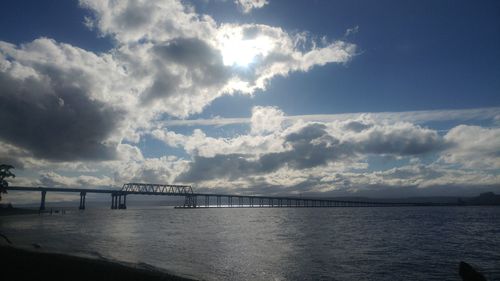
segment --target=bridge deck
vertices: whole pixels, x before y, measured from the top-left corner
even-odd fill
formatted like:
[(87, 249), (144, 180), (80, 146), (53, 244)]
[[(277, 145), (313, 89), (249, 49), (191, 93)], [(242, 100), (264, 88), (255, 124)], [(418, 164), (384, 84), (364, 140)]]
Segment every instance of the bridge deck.
[[(380, 206), (430, 206), (443, 205), (441, 204), (429, 204), (417, 203), (395, 202), (360, 201), (352, 200), (330, 199), (309, 197), (277, 196), (247, 195), (203, 193), (193, 193), (191, 188), (186, 188), (187, 186), (171, 185), (175, 189), (146, 189), (142, 188), (132, 189), (95, 189), (73, 188), (51, 187), (39, 187), (9, 186), (6, 190), (13, 191), (21, 191), (42, 192), (42, 199), (40, 209), (45, 209), (45, 194), (48, 192), (71, 192), (80, 194), (80, 209), (85, 209), (85, 197), (87, 193), (111, 194), (112, 200), (111, 209), (126, 209), (126, 195), (145, 195), (168, 196), (184, 196), (185, 198), (184, 208), (213, 207), (275, 207), (362, 207), (371, 206), (375, 207)], [(162, 188), (169, 185), (153, 185)], [(168, 190), (172, 192), (161, 192), (161, 190)], [(203, 201), (198, 199), (204, 198)]]

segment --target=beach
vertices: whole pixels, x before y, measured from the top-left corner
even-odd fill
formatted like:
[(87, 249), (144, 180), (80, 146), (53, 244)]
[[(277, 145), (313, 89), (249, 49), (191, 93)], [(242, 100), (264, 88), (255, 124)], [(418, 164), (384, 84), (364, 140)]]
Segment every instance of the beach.
[(2, 274), (6, 280), (50, 280), (54, 281), (59, 280), (119, 280), (123, 281), (128, 280), (149, 280), (153, 281), (162, 280), (183, 281), (194, 280), (177, 276), (162, 271), (146, 264), (127, 264), (101, 259), (97, 259), (73, 256), (56, 253), (49, 253), (41, 251), (37, 248), (32, 250), (19, 248), (6, 245), (0, 246), (0, 255), (4, 261), (2, 268)]

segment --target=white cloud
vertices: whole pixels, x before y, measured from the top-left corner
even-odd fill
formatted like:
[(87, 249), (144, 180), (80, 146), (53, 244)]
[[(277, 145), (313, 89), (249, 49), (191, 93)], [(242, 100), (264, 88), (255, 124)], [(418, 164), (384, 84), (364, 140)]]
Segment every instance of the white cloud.
[(353, 27), (347, 29), (344, 35), (346, 37), (353, 35), (359, 32), (359, 26), (357, 25)]
[(113, 180), (110, 178), (105, 176), (103, 177), (97, 177), (84, 175), (73, 177), (63, 176), (57, 173), (53, 172), (46, 172), (41, 175), (39, 181), (42, 186), (61, 187), (96, 187), (109, 186), (113, 185)]
[(116, 134), (123, 125), (122, 120), (126, 113), (126, 109), (121, 102), (120, 91), (113, 86), (124, 78), (122, 70), (109, 55), (98, 55), (67, 44), (62, 44), (46, 38), (41, 38), (29, 43), (17, 46), (0, 41), (0, 100), (4, 107), (0, 112), (0, 116), (3, 121), (0, 125), (0, 138), (9, 143), (31, 152), (34, 157), (54, 160), (101, 159), (111, 159), (115, 157), (115, 148), (120, 139)]
[(152, 116), (163, 113), (184, 118), (192, 114), (200, 112), (215, 99), (221, 96), (240, 92), (250, 94), (259, 89), (264, 89), (269, 81), (276, 76), (285, 76), (294, 71), (307, 71), (315, 66), (330, 63), (345, 63), (355, 55), (356, 46), (342, 41), (324, 42), (321, 46), (309, 40), (314, 47), (306, 49), (299, 46), (297, 38), (304, 35), (292, 35), (277, 27), (255, 24), (232, 24), (216, 23), (210, 16), (197, 14), (192, 7), (184, 6), (178, 1), (97, 1), (85, 0), (80, 3), (94, 12), (94, 24), (103, 35), (114, 37), (117, 42), (117, 47), (112, 53), (114, 57), (127, 71), (129, 83), (134, 85), (132, 91), (148, 109), (147, 113)]
[(445, 136), (445, 140), (454, 145), (442, 156), (442, 160), (447, 163), (454, 163), (459, 164), (466, 168), (491, 170), (500, 168), (500, 128), (484, 128), (477, 126), (460, 125), (450, 130)]
[(266, 5), (267, 5), (270, 3), (266, 0), (235, 0), (234, 2), (241, 8), (243, 13), (250, 13), (253, 9), (257, 9), (262, 8)]
[(209, 36), (214, 33), (217, 24), (211, 17), (197, 14), (192, 7), (185, 5), (180, 1), (174, 0), (132, 0), (114, 1), (106, 0), (102, 1), (92, 0), (80, 0), (80, 5), (94, 12), (94, 17), (85, 19), (86, 24), (96, 28), (104, 36), (108, 35), (114, 37), (119, 44), (136, 43), (140, 41), (151, 41), (162, 42), (178, 38), (196, 38), (209, 39)]
[[(176, 178), (188, 182), (195, 182), (197, 186), (220, 191), (220, 181), (225, 181), (226, 186), (238, 186), (238, 192), (262, 193), (343, 192), (360, 192), (373, 195), (379, 190), (383, 193), (394, 191), (398, 194), (417, 195), (420, 189), (426, 189), (428, 194), (442, 194), (448, 188), (451, 195), (454, 190), (462, 192), (494, 186), (498, 183), (499, 176), (486, 170), (470, 170), (471, 165), (477, 165), (480, 158), (493, 169), (498, 169), (498, 152), (496, 130), (470, 126), (457, 126), (443, 137), (437, 131), (408, 122), (395, 121), (395, 119), (380, 120), (368, 114), (358, 115), (351, 119), (329, 119), (329, 122), (309, 122), (284, 116), (278, 108), (257, 108), (253, 109), (253, 116), (247, 120), (266, 120), (260, 115), (278, 116), (281, 121), (272, 126), (274, 130), (262, 130), (257, 135), (252, 129), (252, 122), (247, 134), (238, 135), (232, 138), (217, 138), (209, 137), (198, 128), (191, 137), (171, 132), (170, 138), (161, 134), (162, 130), (156, 131), (158, 138), (166, 141), (178, 138), (175, 146), (184, 148), (194, 158), (186, 163), (185, 170)], [(395, 160), (407, 162), (407, 165), (395, 164), (390, 168), (372, 171), (368, 170), (367, 156), (374, 157), (384, 157), (391, 156)], [(450, 166), (441, 159), (451, 162), (464, 164), (466, 169)], [(443, 156), (440, 160), (426, 164), (426, 155), (433, 157)], [(465, 111), (464, 119), (477, 117), (475, 111)], [(408, 118), (418, 118), (424, 113), (409, 113)], [(445, 113), (431, 115), (435, 118), (448, 118)], [(477, 140), (473, 147), (469, 142), (472, 138)]]
[(192, 135), (188, 136), (164, 130), (154, 130), (153, 136), (171, 146), (181, 147), (193, 157), (188, 170), (179, 177), (183, 180), (205, 181), (220, 178), (227, 178), (234, 180), (244, 177), (274, 173), (280, 169), (301, 170), (324, 166), (344, 167), (357, 163), (368, 155), (392, 155), (396, 157), (420, 156), (444, 150), (448, 145), (436, 131), (406, 122), (395, 123), (376, 121), (367, 116), (343, 121), (319, 122), (304, 122), (299, 120), (284, 125), (282, 121), (284, 117), (283, 112), (273, 107), (255, 107), (252, 112), (251, 125), (248, 134), (243, 134), (230, 138), (219, 138), (209, 137), (202, 131), (196, 128)]
[[(257, 24), (233, 24), (217, 22), (209, 16), (198, 14), (192, 7), (175, 0), (165, 1), (156, 0), (112, 1), (81, 0), (79, 4), (93, 12), (93, 16), (84, 20), (87, 26), (112, 39), (115, 45), (111, 50), (98, 54), (44, 37), (18, 46), (0, 40), (0, 102), (3, 106), (0, 116), (4, 121), (0, 126), (0, 160), (11, 161), (21, 168), (43, 171), (38, 179), (17, 178), (15, 182), (65, 186), (88, 186), (119, 185), (128, 181), (138, 181), (171, 183), (178, 179), (206, 184), (210, 188), (224, 181), (253, 190), (267, 186), (277, 186), (291, 192), (303, 190), (327, 192), (336, 189), (354, 189), (369, 186), (410, 186), (425, 187), (450, 184), (494, 184), (499, 178), (490, 170), (500, 168), (499, 154), (499, 129), (474, 126), (459, 126), (451, 130), (443, 137), (436, 131), (418, 125), (430, 121), (499, 121), (500, 108), (355, 114), (286, 116), (276, 107), (254, 107), (251, 118), (167, 121), (165, 129), (158, 120), (166, 116), (185, 118), (202, 111), (218, 97), (240, 93), (252, 95), (258, 90), (264, 90), (273, 78), (296, 72), (306, 72), (317, 66), (333, 63), (345, 64), (356, 56), (356, 45), (338, 40), (314, 40), (306, 33), (291, 33), (279, 27)], [(175, 125), (220, 125), (238, 123), (250, 124), (247, 134), (224, 138), (211, 137), (198, 128), (190, 135), (175, 133), (168, 128)], [(153, 136), (171, 146), (183, 148), (192, 158), (187, 160), (169, 156), (145, 157), (135, 144), (146, 134)], [(356, 171), (367, 168), (367, 155), (413, 159), (409, 166), (374, 172)], [(427, 166), (414, 159), (433, 153), (441, 156), (440, 162)], [(247, 10), (264, 7), (268, 1), (238, 1)], [(83, 176), (69, 177), (68, 172), (85, 171)], [(461, 166), (457, 171), (448, 170), (449, 164)], [(347, 36), (357, 31), (356, 27), (345, 32)]]
[(273, 132), (282, 130), (281, 129), (282, 122), (284, 118), (284, 114), (281, 110), (276, 107), (267, 107), (257, 106), (252, 109), (251, 126), (251, 132), (254, 134), (261, 134)]
[[(122, 141), (137, 142), (155, 126), (153, 121), (162, 116), (168, 115), (184, 118), (195, 113), (199, 113), (216, 98), (239, 92), (251, 94), (258, 89), (264, 89), (274, 76), (285, 76), (294, 71), (307, 71), (312, 67), (329, 63), (345, 63), (354, 56), (355, 45), (340, 41), (329, 42), (306, 49), (298, 45), (298, 38), (304, 36), (290, 34), (278, 27), (254, 24), (241, 25), (218, 23), (209, 16), (197, 14), (193, 8), (175, 0), (167, 1), (104, 1), (82, 0), (79, 4), (93, 12), (93, 16), (85, 19), (85, 23), (99, 32), (114, 39), (115, 47), (107, 52), (98, 54), (47, 38), (40, 38), (26, 44), (16, 45), (0, 41), (0, 99), (7, 109), (0, 112), (2, 119), (12, 121), (2, 123), (0, 138), (7, 144), (29, 153), (33, 158), (66, 162), (83, 160), (87, 161), (116, 159), (121, 152), (117, 150)], [(235, 42), (247, 49), (246, 55), (250, 63), (243, 71), (240, 66), (225, 61), (232, 48), (228, 42)]]
[[(330, 114), (289, 115), (283, 117), (285, 123), (291, 123), (300, 120), (307, 122), (326, 122), (343, 121), (353, 119), (357, 119), (365, 116), (377, 121), (382, 121), (391, 123), (400, 122), (408, 122), (418, 124), (434, 121), (457, 121), (465, 122), (487, 120), (492, 120), (497, 124), (500, 119), (500, 107), (490, 107), (488, 108), (462, 109), (456, 110), (427, 110), (417, 111), (395, 112), (377, 112)], [(169, 127), (178, 126), (221, 126), (239, 124), (246, 124), (251, 122), (251, 118), (216, 118), (212, 119), (194, 119), (172, 120), (163, 122), (164, 125)]]

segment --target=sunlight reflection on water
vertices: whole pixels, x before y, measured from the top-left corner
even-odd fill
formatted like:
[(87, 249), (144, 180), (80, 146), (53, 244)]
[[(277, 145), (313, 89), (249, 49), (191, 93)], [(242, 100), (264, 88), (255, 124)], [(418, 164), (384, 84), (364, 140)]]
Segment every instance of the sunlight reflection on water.
[(170, 271), (209, 280), (231, 279), (264, 280), (458, 280), (458, 262), (463, 260), (475, 265), (491, 280), (500, 280), (500, 207), (451, 207), (351, 208), (269, 208), (215, 209), (181, 210), (183, 209), (157, 208), (117, 210), (101, 209), (89, 209), (83, 212), (75, 211), (68, 212), (64, 215), (32, 215), (4, 217), (0, 218), (0, 228), (14, 243), (23, 244), (40, 243), (45, 249), (71, 253), (98, 253), (107, 258), (131, 262), (144, 262)]

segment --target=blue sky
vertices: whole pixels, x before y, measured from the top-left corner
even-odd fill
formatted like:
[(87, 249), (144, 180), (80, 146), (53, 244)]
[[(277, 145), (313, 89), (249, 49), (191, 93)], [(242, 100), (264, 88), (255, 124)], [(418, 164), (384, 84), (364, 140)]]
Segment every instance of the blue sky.
[(190, 183), (200, 190), (263, 194), (308, 193), (324, 196), (343, 195), (389, 196), (469, 194), (500, 188), (500, 128), (500, 3), (496, 1), (277, 1), (103, 1), (84, 0), (80, 1), (2, 1), (0, 12), (0, 95), (5, 123), (0, 134), (0, 160), (17, 166), (16, 184), (67, 186), (118, 186), (129, 181)]

